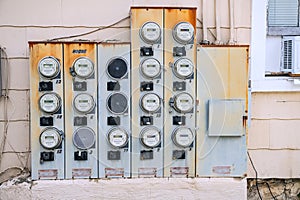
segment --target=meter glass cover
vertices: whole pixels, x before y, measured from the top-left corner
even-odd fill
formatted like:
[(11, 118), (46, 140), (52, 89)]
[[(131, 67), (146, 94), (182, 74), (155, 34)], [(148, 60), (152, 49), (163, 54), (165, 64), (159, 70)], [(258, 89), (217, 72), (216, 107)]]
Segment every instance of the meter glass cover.
[(107, 100), (107, 107), (109, 110), (111, 112), (115, 114), (120, 114), (124, 113), (127, 109), (128, 105), (127, 98), (124, 94), (120, 93), (115, 93), (111, 95), (110, 95)]
[(151, 113), (158, 111), (160, 107), (160, 99), (158, 95), (153, 93), (147, 93), (149, 94), (145, 94), (142, 98), (141, 101), (141, 105), (144, 111)]
[(182, 58), (175, 62), (173, 73), (174, 71), (174, 73), (177, 77), (182, 79), (187, 78), (193, 74), (193, 69), (194, 67), (192, 61), (190, 61), (190, 60), (186, 58)]
[(115, 58), (110, 61), (107, 67), (107, 72), (110, 77), (114, 79), (122, 79), (127, 73), (128, 68), (127, 64), (123, 59), (119, 58)]
[(186, 22), (181, 22), (176, 25), (173, 31), (173, 36), (176, 41), (182, 44), (186, 44), (192, 40), (194, 35), (194, 28), (190, 23)]
[(95, 143), (96, 139), (96, 137), (94, 131), (89, 128), (85, 127), (81, 127), (74, 132), (73, 137), (73, 142), (76, 147), (83, 150), (84, 149), (89, 149), (93, 147)]
[(61, 136), (58, 131), (57, 129), (53, 128), (49, 128), (45, 130), (40, 134), (40, 142), (42, 146), (46, 149), (52, 149), (56, 148), (60, 145), (62, 140)]
[(40, 97), (40, 98), (39, 102), (41, 110), (46, 113), (54, 113), (59, 110), (61, 102), (60, 103), (60, 98), (57, 94), (53, 93), (47, 93)]
[(153, 127), (146, 127), (148, 128), (144, 128), (141, 133), (141, 141), (143, 145), (149, 148), (153, 148), (158, 146), (159, 145), (161, 141), (161, 137), (160, 132), (157, 128)]
[(159, 75), (161, 71), (161, 67), (159, 61), (155, 59), (151, 58), (144, 60), (141, 65), (141, 71), (143, 75), (147, 78), (155, 78)]
[(182, 147), (184, 148), (188, 147), (192, 144), (194, 140), (194, 135), (190, 128), (184, 127), (179, 127), (174, 131), (172, 139), (173, 139), (174, 145), (175, 143), (178, 147)]
[(126, 131), (120, 128), (113, 128), (113, 129), (109, 131), (108, 138), (110, 144), (115, 147), (119, 148), (123, 147), (127, 144), (128, 140), (128, 135)]
[(94, 99), (90, 94), (82, 93), (83, 94), (78, 94), (74, 99), (74, 107), (78, 112), (83, 113), (88, 113), (92, 111), (95, 105)]
[(38, 67), (39, 72), (43, 77), (48, 78), (53, 78), (57, 76), (60, 70), (60, 66), (58, 60), (53, 57), (45, 57), (39, 62)]
[(174, 103), (176, 111), (180, 112), (181, 113), (185, 113), (189, 112), (193, 109), (194, 105), (194, 102), (192, 96), (187, 93), (181, 93), (175, 96), (175, 101)]
[(94, 70), (94, 66), (93, 62), (89, 59), (84, 57), (81, 57), (76, 60), (73, 66), (74, 66), (74, 70), (77, 76), (81, 78), (87, 78), (91, 76), (93, 74)]
[(157, 23), (153, 22), (148, 22), (144, 24), (140, 30), (140, 35), (143, 40), (147, 43), (154, 43), (158, 41), (160, 39), (161, 35), (161, 29), (159, 25)]

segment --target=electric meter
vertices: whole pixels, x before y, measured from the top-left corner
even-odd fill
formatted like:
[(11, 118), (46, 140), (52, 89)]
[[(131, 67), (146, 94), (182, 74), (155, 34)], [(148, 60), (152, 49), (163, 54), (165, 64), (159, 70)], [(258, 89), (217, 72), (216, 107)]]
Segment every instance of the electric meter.
[(186, 44), (193, 40), (194, 32), (194, 28), (190, 23), (186, 22), (181, 22), (177, 24), (173, 30), (173, 36), (175, 40), (179, 43), (184, 44)]
[(144, 111), (151, 113), (158, 111), (160, 107), (160, 99), (158, 95), (153, 93), (150, 93), (146, 94), (142, 97), (141, 102), (141, 106)]
[(121, 79), (127, 74), (128, 66), (126, 62), (126, 61), (121, 58), (113, 58), (109, 63), (107, 67), (107, 72), (110, 77), (114, 79)]
[(192, 109), (193, 111), (194, 102), (192, 96), (187, 93), (179, 93), (181, 94), (177, 94), (174, 98), (174, 107), (177, 112), (182, 113), (186, 113), (191, 111)]
[(89, 59), (84, 57), (80, 57), (75, 61), (73, 65), (74, 69), (74, 71), (78, 77), (83, 78), (88, 78), (93, 74), (94, 70), (94, 66), (93, 62)]
[(45, 93), (45, 94), (41, 96), (39, 100), (40, 108), (43, 112), (51, 114), (57, 112), (61, 106), (61, 100), (59, 96), (57, 94), (53, 93)]
[(38, 65), (38, 68), (39, 72), (43, 77), (48, 78), (55, 78), (58, 74), (60, 70), (60, 66), (59, 62), (56, 58), (52, 57), (46, 57), (42, 59), (41, 59)]
[(95, 146), (96, 136), (93, 130), (87, 127), (80, 127), (74, 132), (73, 137), (73, 144), (79, 149), (89, 149)]
[(126, 131), (120, 128), (114, 128), (110, 130), (108, 134), (108, 140), (110, 144), (114, 147), (121, 148), (125, 146), (127, 144), (128, 140), (128, 135)]
[(155, 78), (160, 75), (161, 70), (161, 66), (158, 60), (157, 60), (153, 58), (149, 58), (149, 59), (144, 60), (141, 65), (141, 69), (142, 75), (143, 75), (147, 78), (151, 78), (149, 79)]
[(128, 102), (127, 98), (124, 94), (120, 93), (114, 93), (109, 96), (107, 100), (107, 107), (109, 110), (111, 112), (115, 114), (121, 114), (125, 112), (127, 110), (128, 106)]
[(60, 146), (61, 142), (62, 142), (62, 138), (60, 133), (59, 132), (56, 128), (46, 128), (40, 135), (40, 144), (46, 149), (54, 149)]
[(177, 145), (179, 147), (185, 148), (190, 146), (193, 143), (194, 139), (194, 135), (190, 128), (184, 127), (180, 127), (176, 129), (175, 129), (174, 133), (173, 131), (172, 139), (175, 145)]
[(74, 98), (73, 103), (74, 107), (77, 111), (81, 113), (86, 113), (84, 114), (91, 112), (95, 106), (94, 98), (89, 94), (85, 93), (80, 93), (82, 94), (79, 94)]
[(160, 144), (161, 140), (161, 135), (159, 130), (155, 127), (145, 127), (141, 132), (140, 139), (142, 143), (145, 147), (151, 148), (155, 148), (156, 147)]
[(193, 69), (194, 67), (192, 61), (186, 58), (182, 58), (178, 60), (177, 60), (174, 65), (173, 71), (175, 75), (179, 78), (183, 79), (187, 78), (193, 74)]
[(157, 23), (153, 22), (146, 22), (142, 27), (140, 30), (140, 35), (143, 40), (147, 43), (154, 43), (158, 41), (160, 39), (161, 35), (161, 29), (159, 25)]

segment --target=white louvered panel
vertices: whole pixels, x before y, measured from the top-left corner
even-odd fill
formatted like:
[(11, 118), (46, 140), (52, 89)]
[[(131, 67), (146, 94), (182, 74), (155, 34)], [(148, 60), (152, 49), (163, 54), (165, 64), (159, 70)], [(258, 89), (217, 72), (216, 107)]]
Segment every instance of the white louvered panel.
[(282, 71), (291, 71), (292, 69), (293, 62), (292, 58), (293, 54), (293, 40), (284, 40), (283, 43), (283, 67)]
[(269, 0), (268, 15), (268, 25), (271, 26), (298, 26), (298, 0)]

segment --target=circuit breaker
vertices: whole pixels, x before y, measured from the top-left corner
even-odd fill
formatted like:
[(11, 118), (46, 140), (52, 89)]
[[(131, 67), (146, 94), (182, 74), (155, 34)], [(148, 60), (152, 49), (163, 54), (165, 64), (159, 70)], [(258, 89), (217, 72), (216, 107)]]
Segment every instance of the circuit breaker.
[(62, 44), (44, 43), (30, 43), (30, 49), (31, 53), (30, 58), (30, 99), (31, 103), (30, 112), (30, 117), (31, 123), (30, 130), (31, 134), (32, 170), (32, 180), (43, 179), (63, 179), (65, 175), (64, 168), (65, 137), (64, 130), (65, 129), (64, 122), (64, 83), (63, 79), (64, 75), (63, 60), (63, 51)]
[(132, 70), (132, 79), (131, 83), (132, 91), (132, 162), (132, 177), (163, 177), (163, 157), (164, 135), (164, 91), (163, 87), (164, 81), (164, 77), (163, 46), (164, 42), (163, 17), (163, 9), (159, 8), (131, 8), (131, 48)]
[(64, 89), (65, 93), (65, 116), (66, 160), (66, 178), (98, 178), (98, 148), (97, 138), (98, 132), (97, 128), (98, 124), (97, 113), (97, 86), (98, 82), (97, 75), (97, 45), (94, 43), (64, 43), (64, 63), (65, 85)]
[(196, 70), (196, 43), (195, 39), (196, 33), (196, 8), (184, 9), (172, 9), (166, 8), (164, 11), (164, 53), (165, 71), (164, 90), (165, 106), (164, 111), (165, 115), (164, 134), (164, 177), (195, 177), (195, 156), (196, 144), (195, 140), (196, 136), (196, 126), (195, 122), (196, 118), (196, 89), (195, 91), (197, 73)]
[(235, 46), (231, 47), (225, 46), (199, 46), (197, 49), (197, 67), (202, 76), (198, 76), (197, 86), (199, 103), (197, 121), (198, 130), (197, 131), (197, 155), (196, 162), (197, 166), (196, 173), (198, 177), (245, 177), (247, 169), (247, 152), (246, 141), (247, 121), (248, 111), (247, 107), (248, 103), (248, 46)]
[(99, 82), (98, 93), (98, 103), (99, 107), (98, 111), (99, 115), (99, 130), (99, 177), (103, 178), (130, 177), (131, 155), (131, 105), (130, 98), (131, 94), (130, 77), (130, 71), (131, 67), (130, 58), (130, 43), (103, 43), (98, 45), (98, 77)]

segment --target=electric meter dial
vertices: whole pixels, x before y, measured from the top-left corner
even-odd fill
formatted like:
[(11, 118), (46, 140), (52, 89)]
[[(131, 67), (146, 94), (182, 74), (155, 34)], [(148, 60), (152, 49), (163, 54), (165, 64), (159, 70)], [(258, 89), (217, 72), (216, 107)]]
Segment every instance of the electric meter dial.
[(127, 111), (128, 106), (128, 102), (127, 98), (124, 94), (120, 93), (114, 93), (109, 96), (107, 100), (107, 107), (110, 112), (114, 114), (122, 114)]
[(190, 77), (193, 73), (193, 69), (194, 67), (192, 61), (186, 58), (182, 58), (178, 60), (177, 60), (174, 65), (173, 71), (175, 75), (179, 78), (184, 79)]
[(150, 148), (154, 148), (158, 146), (161, 142), (161, 135), (159, 130), (155, 127), (145, 127), (141, 132), (140, 138), (141, 142), (145, 147)]
[(107, 69), (107, 73), (111, 78), (116, 79), (120, 79), (124, 78), (127, 73), (128, 69), (128, 66), (126, 61), (121, 58), (114, 58), (113, 60), (112, 58), (108, 64)]
[(149, 113), (153, 113), (159, 110), (161, 102), (160, 103), (160, 99), (158, 95), (153, 93), (147, 93), (149, 94), (145, 94), (141, 99), (141, 106), (144, 111)]
[(140, 30), (140, 35), (143, 40), (147, 43), (151, 43), (150, 44), (157, 42), (160, 39), (161, 35), (161, 29), (159, 25), (157, 23), (153, 22), (146, 22), (142, 27)]
[(41, 75), (46, 78), (55, 78), (58, 74), (60, 71), (60, 66), (59, 62), (56, 58), (52, 57), (46, 57), (42, 59), (41, 59), (38, 65), (38, 70), (40, 74)]
[(175, 145), (182, 148), (186, 148), (190, 146), (193, 143), (194, 139), (194, 135), (190, 128), (184, 127), (180, 127), (176, 129), (175, 130), (172, 135), (172, 139)]
[(194, 28), (190, 23), (186, 22), (181, 22), (177, 24), (173, 30), (173, 36), (175, 40), (179, 43), (184, 44), (186, 44), (193, 40), (194, 36)]
[(74, 98), (73, 103), (75, 110), (81, 113), (85, 113), (84, 114), (91, 112), (94, 108), (95, 106), (95, 102), (93, 97), (89, 94), (85, 93), (80, 93), (82, 94), (79, 94)]
[(44, 112), (50, 114), (52, 114), (58, 111), (61, 106), (61, 100), (59, 96), (55, 93), (46, 93), (40, 97), (39, 101), (40, 109)]
[(57, 129), (55, 128), (46, 128), (40, 135), (40, 144), (44, 147), (42, 148), (49, 149), (54, 149), (59, 147), (62, 141), (62, 139), (61, 135)]
[(120, 128), (114, 128), (110, 130), (108, 134), (108, 139), (109, 143), (114, 147), (119, 148), (125, 147), (128, 142), (128, 135), (126, 131)]
[(94, 66), (93, 62), (89, 59), (84, 57), (80, 57), (75, 61), (73, 65), (75, 74), (79, 77), (82, 78), (88, 78), (93, 74), (94, 70)]
[(149, 79), (155, 78), (160, 75), (161, 70), (161, 66), (158, 60), (157, 60), (153, 58), (149, 58), (149, 59), (144, 60), (141, 65), (141, 73), (147, 78), (151, 78)]
[(194, 100), (193, 100), (192, 96), (187, 93), (180, 93), (174, 97), (174, 107), (177, 112), (182, 113), (186, 113), (192, 111), (194, 106)]
[(73, 143), (78, 149), (82, 149), (82, 150), (86, 149), (90, 149), (90, 148), (94, 147), (96, 139), (96, 136), (93, 130), (87, 127), (80, 127), (74, 132), (73, 137)]

